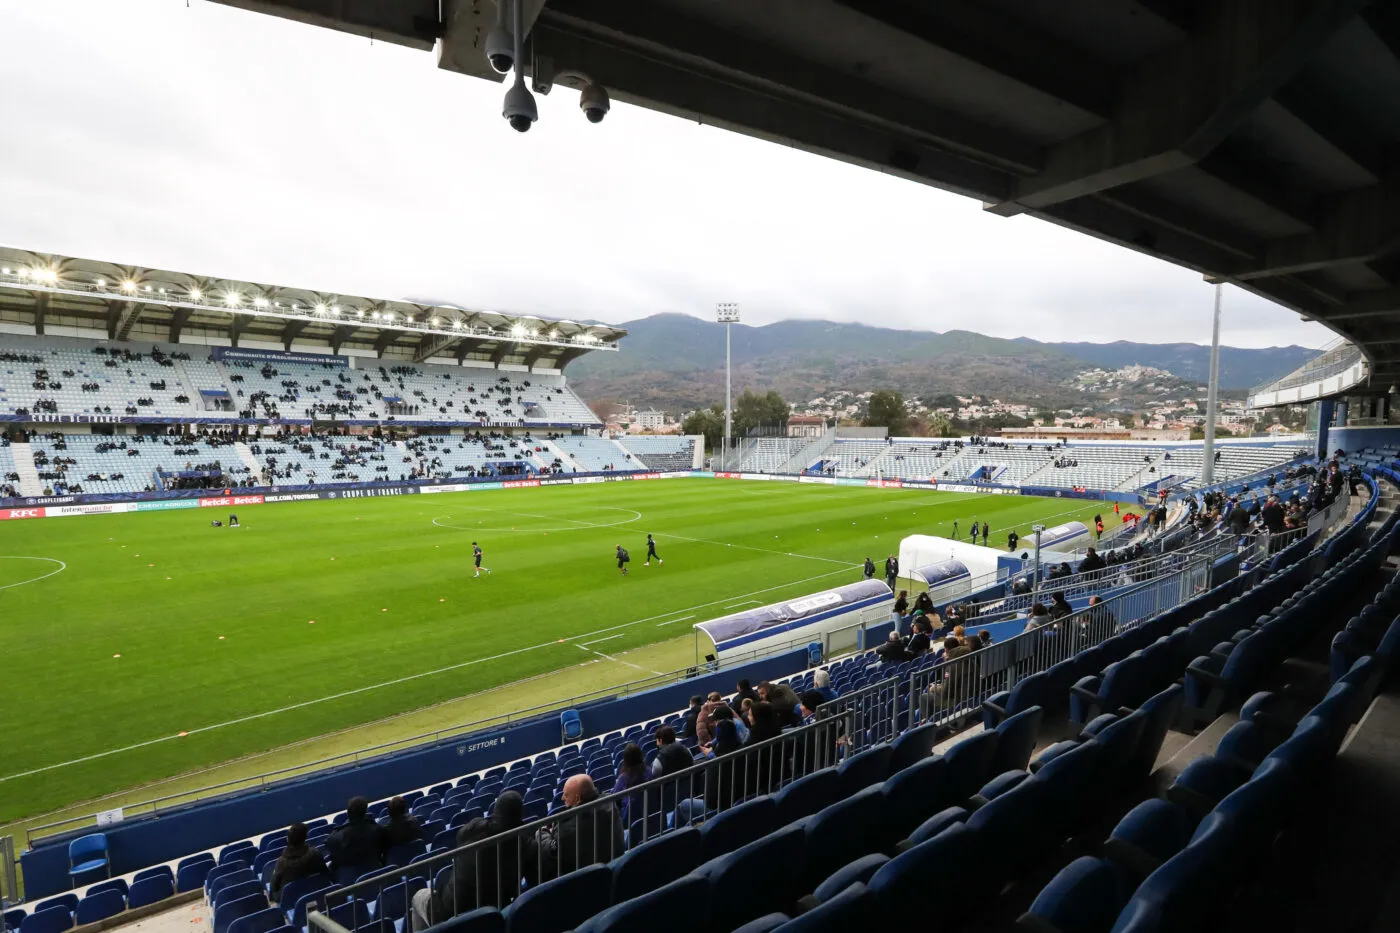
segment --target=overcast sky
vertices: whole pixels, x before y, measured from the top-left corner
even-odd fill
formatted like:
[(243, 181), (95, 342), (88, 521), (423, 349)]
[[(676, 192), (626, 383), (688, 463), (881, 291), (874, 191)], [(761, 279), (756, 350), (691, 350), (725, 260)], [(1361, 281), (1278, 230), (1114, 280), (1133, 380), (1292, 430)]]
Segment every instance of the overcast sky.
[[(956, 328), (1050, 340), (1208, 341), (1212, 292), (1198, 275), (1033, 219), (991, 217), (975, 201), (780, 146), (619, 104), (598, 127), (584, 121), (574, 92), (562, 88), (539, 100), (541, 120), (529, 134), (513, 133), (500, 116), (502, 86), (438, 70), (432, 55), (192, 0), (0, 0), (0, 87), (6, 88), (0, 143), (0, 243), (23, 248), (378, 298), (408, 298), (616, 323), (668, 310), (710, 317), (717, 301), (737, 301), (748, 324), (811, 317), (941, 331)], [(1223, 342), (1239, 346), (1324, 345), (1331, 333), (1233, 287), (1227, 292)]]

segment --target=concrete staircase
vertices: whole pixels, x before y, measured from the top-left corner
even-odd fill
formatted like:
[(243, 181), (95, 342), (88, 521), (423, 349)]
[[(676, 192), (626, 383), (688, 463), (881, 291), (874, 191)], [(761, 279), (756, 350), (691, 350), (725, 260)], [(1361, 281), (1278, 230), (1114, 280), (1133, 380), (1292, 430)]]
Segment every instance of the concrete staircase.
[(43, 495), (44, 483), (39, 477), (33, 458), (33, 452), (31, 446), (26, 442), (12, 443), (9, 449), (15, 464), (15, 471), (19, 476), (19, 490), (21, 495), (27, 497), (34, 497)]
[(550, 455), (545, 458), (551, 460), (556, 457), (561, 461), (566, 472), (586, 472), (578, 462), (565, 450), (555, 445), (552, 441), (544, 440), (539, 445)]
[(837, 437), (837, 429), (833, 427), (820, 437), (815, 439), (782, 465), (777, 472), (784, 473), (799, 473), (829, 450), (835, 444)]
[(248, 445), (241, 441), (237, 441), (234, 445), (235, 450), (238, 455), (240, 460), (251, 472), (254, 477), (262, 477), (264, 470), (263, 465), (259, 463), (255, 456)]

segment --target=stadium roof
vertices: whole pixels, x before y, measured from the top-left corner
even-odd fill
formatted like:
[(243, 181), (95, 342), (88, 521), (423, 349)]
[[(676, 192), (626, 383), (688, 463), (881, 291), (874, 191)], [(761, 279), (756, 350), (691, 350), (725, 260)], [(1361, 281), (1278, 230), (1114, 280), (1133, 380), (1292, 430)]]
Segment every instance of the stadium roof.
[(378, 354), (420, 361), (433, 357), (455, 356), (560, 368), (579, 355), (594, 350), (614, 350), (627, 331), (606, 325), (547, 319), (536, 316), (368, 298), (111, 263), (0, 247), (0, 322), (31, 324), (40, 335), (57, 326), (104, 330), (112, 340), (131, 339), (137, 326), (144, 337), (157, 325), (166, 340), (176, 343), (183, 333), (198, 331), (233, 341), (279, 342), (289, 351), (294, 344), (373, 349)]
[[(530, 29), (529, 67), (536, 90), (595, 81), (618, 99), (807, 150), (974, 197), (1004, 217), (1026, 213), (1232, 282), (1320, 322), (1357, 343), (1387, 385), (1400, 371), (1400, 0), (829, 0), (648, 0), (522, 0)], [(438, 53), (438, 67), (495, 80), (482, 50), (497, 13), (489, 0), (216, 0), (233, 5)]]

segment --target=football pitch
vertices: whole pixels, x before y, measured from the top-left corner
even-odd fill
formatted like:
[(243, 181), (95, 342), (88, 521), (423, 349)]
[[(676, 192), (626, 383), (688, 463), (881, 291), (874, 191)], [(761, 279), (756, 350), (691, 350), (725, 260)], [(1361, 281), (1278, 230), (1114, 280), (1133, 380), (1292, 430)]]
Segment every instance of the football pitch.
[[(1010, 529), (1028, 538), (1031, 526), (1112, 514), (1102, 502), (886, 489), (689, 479), (239, 507), (240, 528), (211, 528), (212, 509), (8, 522), (0, 527), (0, 645), (7, 673), (0, 713), (0, 825), (336, 732), (349, 749), (385, 739), (365, 725), (469, 696), (499, 696), (516, 710), (694, 663), (692, 623), (857, 580), (866, 555), (880, 563), (910, 533), (948, 535), (957, 519), (964, 535), (974, 517), (991, 525), (993, 543), (1003, 547)], [(490, 575), (472, 576), (472, 541), (480, 542)], [(663, 565), (644, 566), (646, 533), (654, 533)], [(621, 543), (633, 556), (626, 578), (615, 569), (614, 546)], [(157, 786), (130, 799), (161, 795)]]

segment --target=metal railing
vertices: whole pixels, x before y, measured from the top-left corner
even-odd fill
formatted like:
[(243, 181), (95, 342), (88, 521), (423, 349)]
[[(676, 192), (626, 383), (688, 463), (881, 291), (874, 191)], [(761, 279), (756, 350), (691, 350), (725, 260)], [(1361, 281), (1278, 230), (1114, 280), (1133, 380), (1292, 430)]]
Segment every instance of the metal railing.
[[(484, 906), (504, 907), (524, 889), (595, 863), (607, 863), (643, 841), (712, 817), (752, 797), (777, 791), (786, 783), (838, 763), (849, 737), (857, 732), (855, 716), (849, 711), (828, 715), (825, 707), (816, 721), (654, 779), (562, 809), (539, 820), (510, 827), (485, 821), (466, 823), (459, 834), (460, 846), (422, 856), (405, 866), (390, 868), (314, 897), (307, 910), (311, 925), (324, 931), (337, 928), (316, 919), (318, 914), (352, 931), (370, 921), (365, 907), (382, 896), (412, 914), (412, 892), (423, 878), (431, 892), (422, 913), (429, 924)], [(405, 931), (414, 927), (411, 915), (404, 923)]]
[(15, 903), (21, 901), (21, 894), (19, 888), (16, 857), (13, 836), (2, 836), (0, 840), (0, 901), (7, 903)]
[(1173, 576), (1151, 582), (1008, 639), (954, 659), (913, 672), (910, 677), (910, 695), (917, 698), (918, 721), (941, 723), (976, 711), (988, 696), (1012, 689), (1021, 679), (1044, 671), (1086, 649), (1098, 645), (1116, 633), (1167, 610), (1206, 589), (1209, 583), (1209, 561), (1198, 561)]
[[(243, 778), (215, 783), (122, 806), (125, 819), (160, 813), (178, 807), (247, 790), (267, 790), (271, 785), (302, 775), (340, 766), (356, 764), (399, 751), (513, 725), (550, 713), (611, 699), (618, 699), (719, 671), (734, 665), (806, 646), (811, 638), (798, 638), (782, 645), (728, 654), (717, 664), (675, 670), (556, 701), (411, 736)], [(26, 831), (26, 840), (30, 847), (49, 836), (59, 835), (79, 827), (96, 824), (97, 812), (36, 825)]]
[(1250, 392), (1250, 396), (1267, 391), (1276, 391), (1324, 379), (1345, 371), (1363, 358), (1360, 348), (1344, 339), (1339, 339), (1323, 349), (1316, 357), (1277, 380), (1256, 386)]
[(852, 728), (847, 734), (847, 743), (851, 751), (857, 751), (880, 742), (891, 741), (899, 735), (898, 716), (901, 678), (896, 676), (875, 682), (859, 689), (842, 694), (835, 699), (822, 704), (820, 711), (823, 716), (850, 717)]

